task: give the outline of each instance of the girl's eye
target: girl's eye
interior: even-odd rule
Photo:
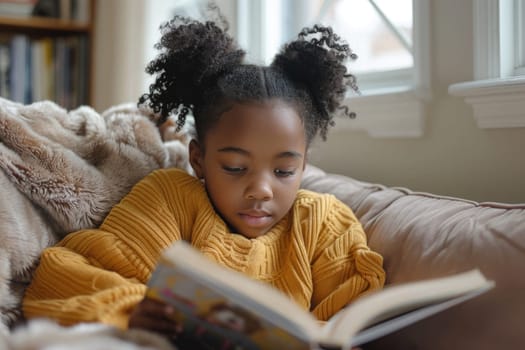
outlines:
[[[295,170],[288,170],[290,171],[285,170],[277,169],[273,172],[279,177],[289,177],[294,175],[295,174]]]
[[[223,166],[223,169],[227,172],[231,173],[236,174],[243,172],[245,169],[246,168],[238,167],[233,167]]]

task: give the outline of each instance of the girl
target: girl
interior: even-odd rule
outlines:
[[[285,45],[269,67],[243,63],[244,52],[236,47],[232,39],[214,22],[203,23],[180,17],[176,17],[162,27],[163,36],[157,47],[162,53],[147,66],[147,72],[157,77],[149,92],[141,97],[139,104],[151,108],[165,119],[174,114],[180,127],[184,125],[187,114],[191,111],[195,119],[196,137],[189,145],[189,158],[196,177],[177,169],[157,170],[145,178],[116,206],[97,230],[85,230],[70,234],[60,244],[45,251],[24,300],[24,312],[27,317],[51,317],[66,325],[84,321],[108,323],[122,328],[138,327],[173,336],[178,328],[170,318],[171,308],[144,298],[147,281],[163,249],[177,240],[186,240],[216,262],[270,284],[288,295],[321,320],[326,320],[362,293],[382,287],[385,279],[381,256],[369,249],[361,226],[350,209],[331,195],[318,194],[299,189],[309,145],[318,133],[324,139],[348,87],[355,88],[353,76],[346,73],[344,62],[351,54],[350,49],[329,28],[317,26],[302,31],[297,40]]]

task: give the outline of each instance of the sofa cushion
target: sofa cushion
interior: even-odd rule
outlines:
[[[303,187],[315,191],[332,193],[352,208],[367,233],[371,248],[383,255],[388,284],[392,284],[441,276],[477,267],[489,278],[496,282],[496,288],[482,296],[380,340],[375,343],[373,348],[384,348],[439,349],[443,348],[486,349],[506,346],[513,349],[525,344],[525,338],[520,325],[525,314],[525,300],[521,297],[525,292],[525,278],[522,273],[525,263],[525,205],[512,205],[497,203],[483,203],[413,191],[403,188],[391,188],[381,185],[364,182],[340,175],[328,174],[317,168],[308,166],[303,181]]]

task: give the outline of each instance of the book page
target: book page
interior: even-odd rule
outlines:
[[[184,328],[196,330],[211,337],[211,335],[225,337],[234,343],[241,344],[244,349],[262,349],[283,346],[288,349],[309,349],[313,340],[320,332],[320,325],[312,315],[279,291],[270,286],[217,264],[185,243],[178,243],[168,249],[161,259],[148,284],[148,296],[169,302],[182,312],[177,320],[185,324]],[[230,331],[224,328],[242,324],[256,325],[247,337],[243,337],[243,332]],[[221,319],[228,321],[228,327],[220,323]]]
[[[485,292],[490,286],[486,287],[445,301],[430,306],[419,308],[414,311],[408,312],[371,326],[367,327],[352,338],[352,347],[358,346],[388,334],[394,332],[442,311],[464,302]]]
[[[334,316],[323,329],[322,342],[328,344],[344,344],[344,348],[350,348],[351,343],[356,345],[352,338],[367,326],[418,308],[419,318],[411,318],[413,322],[444,309],[446,305],[434,309],[427,310],[426,315],[421,307],[431,305],[465,295],[472,292],[472,297],[492,287],[494,283],[486,280],[479,270],[473,270],[452,276],[403,284],[387,287],[380,291],[374,292],[362,297]],[[379,334],[377,330],[381,325],[377,325],[376,332],[376,336],[387,334],[387,326],[391,331],[407,326],[402,322],[406,322],[410,319],[406,317],[397,324],[393,325],[394,321],[390,322]],[[366,341],[374,339],[369,337]]]

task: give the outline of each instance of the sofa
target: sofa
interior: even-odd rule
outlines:
[[[304,176],[303,187],[315,191],[332,193],[352,208],[367,233],[370,247],[383,255],[388,285],[442,276],[477,268],[488,278],[495,282],[495,287],[485,294],[368,344],[365,349],[478,349],[525,349],[525,330],[523,323],[525,314],[525,204],[483,203],[413,191],[405,188],[394,188],[362,181],[336,174],[330,174],[311,165]]]
[[[0,347],[14,350],[64,344],[71,348],[94,349],[96,339],[114,340],[112,349],[169,349],[170,345],[152,335],[136,332],[109,330],[101,325],[83,325],[67,328],[42,320],[21,324],[20,300],[42,249],[56,242],[69,232],[82,228],[96,227],[114,204],[141,178],[154,169],[165,167],[179,167],[190,171],[186,155],[191,129],[175,131],[173,122],[157,127],[156,116],[131,104],[115,106],[99,114],[87,106],[68,112],[48,100],[25,106],[0,98],[0,184],[2,191],[0,202],[0,319]],[[521,271],[525,268],[525,204],[481,203],[375,184],[324,171],[309,163],[301,187],[315,191],[332,193],[351,207],[364,226],[371,248],[383,255],[388,285],[446,275],[478,267],[486,277],[495,281],[497,285],[487,293],[368,344],[363,349],[522,349],[525,345],[525,334],[522,323],[525,316],[525,278]]]

